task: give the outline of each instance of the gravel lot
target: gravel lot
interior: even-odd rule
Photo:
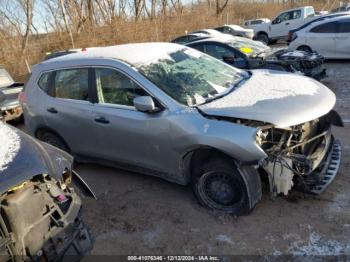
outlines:
[[[337,95],[336,109],[341,115],[345,123],[345,128],[334,128],[334,134],[342,141],[343,151],[341,169],[336,179],[324,193],[317,197],[294,192],[287,197],[278,197],[272,200],[266,189],[261,202],[249,216],[238,217],[208,210],[200,206],[195,199],[190,187],[182,187],[156,178],[91,164],[80,164],[75,168],[94,190],[99,200],[84,197],[83,216],[95,237],[95,244],[92,254],[97,255],[185,255],[189,254],[252,255],[278,255],[282,254],[297,255],[350,255],[350,180],[349,176],[350,158],[350,61],[329,61],[325,64],[329,77],[322,82],[332,89]]]
[[[267,191],[263,195],[263,199],[249,216],[237,217],[207,210],[197,203],[190,188],[172,184],[156,178],[91,164],[82,164],[77,166],[77,170],[93,188],[98,197],[97,201],[85,197],[83,215],[95,238],[95,246],[92,254],[118,255],[127,254],[149,255],[162,254],[215,254],[260,255],[284,254],[299,255],[333,255],[350,254],[350,181],[348,172],[350,165],[350,61],[344,62],[326,62],[329,78],[323,82],[336,93],[338,98],[336,107],[346,123],[346,128],[335,128],[334,132],[343,144],[343,155],[340,173],[330,187],[322,195],[315,197],[294,192],[288,197],[282,197],[272,200]]]

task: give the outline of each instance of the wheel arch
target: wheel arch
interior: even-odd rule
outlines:
[[[43,132],[48,132],[52,133],[62,140],[62,141],[67,148],[69,153],[71,153],[71,149],[66,141],[63,136],[62,136],[55,130],[47,126],[43,126],[45,125],[37,127],[35,131],[34,132],[34,137],[40,140],[40,134],[45,133]]]
[[[312,52],[312,49],[309,45],[305,44],[301,44],[303,45],[299,45],[296,49],[297,50],[303,50],[303,48],[309,49],[307,50],[310,52]]]
[[[262,30],[258,31],[256,34],[255,32],[255,37],[253,38],[255,38],[259,35],[266,35],[269,39],[268,33],[265,31]]]
[[[200,175],[200,168],[198,169],[199,173],[196,172],[195,168],[202,165],[210,159],[215,158],[222,158],[228,161],[232,161],[239,171],[247,187],[249,201],[250,207],[254,207],[260,200],[262,196],[262,189],[260,175],[257,169],[251,165],[242,164],[241,162],[228,154],[216,148],[209,146],[201,146],[196,148],[195,148],[188,152],[183,156],[183,174],[185,178],[187,184],[191,183],[196,177]],[[253,170],[255,172],[248,172]]]

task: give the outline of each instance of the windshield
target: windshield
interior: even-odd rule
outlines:
[[[227,44],[239,50],[245,54],[249,56],[253,56],[263,52],[267,52],[271,49],[269,47],[261,43],[262,42],[255,41],[239,37],[241,38],[235,38],[235,39],[228,42]]]
[[[166,57],[162,57],[155,61],[147,63],[140,64],[136,66],[137,70],[175,100],[183,104],[190,106],[201,104],[227,93],[249,73],[232,67],[216,59],[195,50],[187,48],[181,49],[168,53]]]

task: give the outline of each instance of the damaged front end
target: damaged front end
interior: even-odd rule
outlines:
[[[0,221],[0,226],[1,240],[0,247],[5,261],[15,260],[50,261],[61,261],[65,259],[72,261],[80,260],[87,252],[91,250],[91,238],[90,234],[80,218],[81,200],[73,190],[54,178],[47,175],[39,175],[11,189],[0,196],[0,206],[1,210]]]
[[[92,249],[92,238],[81,218],[81,210],[82,206],[81,199],[77,194],[72,186],[72,180],[75,176],[72,170],[73,158],[68,154],[50,145],[43,143],[8,125],[0,123],[0,139],[3,147],[0,153],[0,241],[1,255],[4,261],[78,261]]]
[[[284,66],[289,72],[298,73],[306,76],[311,77],[317,80],[320,80],[326,77],[326,70],[323,66],[324,58],[323,56],[315,52],[295,51],[290,51],[286,49],[282,49],[284,50],[279,50],[270,55],[265,58],[266,63],[272,64],[276,64]]]
[[[275,195],[281,193],[287,195],[289,190],[294,186],[295,189],[305,192],[315,194],[319,194],[329,185],[336,175],[340,164],[341,154],[341,146],[339,141],[334,139],[331,132],[331,125],[343,126],[342,120],[336,112],[332,110],[328,114],[314,120],[287,128],[277,128],[271,125],[259,128],[257,135],[256,141],[265,152],[267,154],[267,158],[260,162],[260,167],[268,174],[270,185],[270,190]]]

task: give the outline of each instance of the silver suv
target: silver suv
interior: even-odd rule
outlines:
[[[250,72],[239,70],[209,56],[190,48],[171,43],[141,43],[108,47],[94,48],[45,61],[35,67],[21,97],[27,129],[34,136],[73,154],[78,161],[90,161],[107,164],[159,177],[183,185],[192,184],[199,201],[207,207],[237,214],[245,213],[251,210],[261,198],[261,176],[268,178],[272,194],[287,193],[292,187],[311,193],[320,193],[335,178],[340,162],[340,144],[331,135],[331,124],[342,126],[342,121],[338,114],[332,110],[336,100],[335,95],[326,87],[310,78],[279,72],[260,70]]]

